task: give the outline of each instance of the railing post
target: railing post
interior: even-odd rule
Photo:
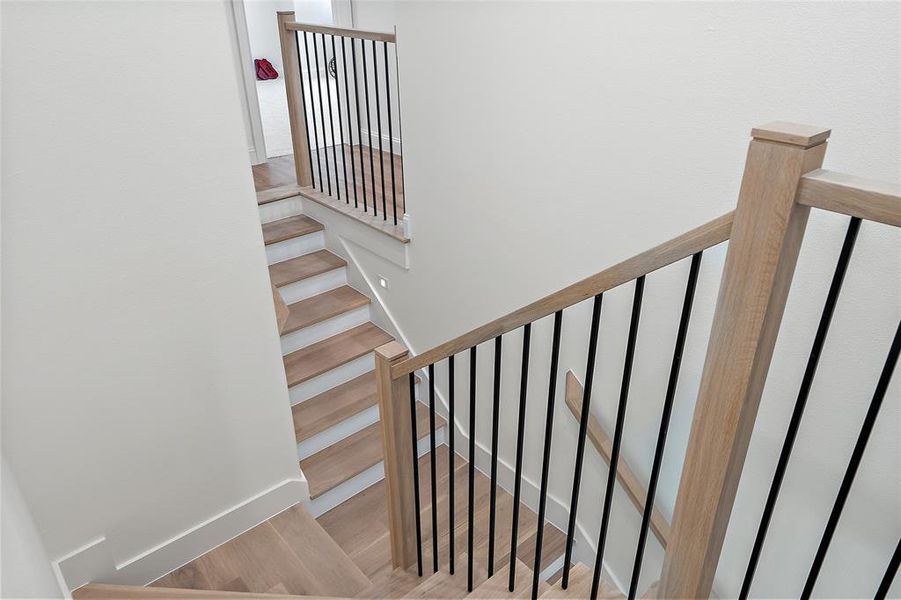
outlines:
[[[670,541],[667,546],[659,592],[661,598],[707,598],[710,594],[736,492],[807,221],[809,208],[795,202],[801,176],[821,166],[830,130],[786,123],[773,123],[753,130],[747,157],[697,401],[675,507]]]
[[[417,542],[415,534],[416,514],[414,499],[414,486],[419,484],[415,481],[413,466],[413,450],[411,446],[411,410],[409,381],[407,376],[392,380],[391,366],[407,357],[409,351],[395,340],[375,349],[375,369],[384,455],[384,462],[392,562],[394,568],[408,568],[417,562]]]
[[[294,11],[278,11],[277,16],[283,68],[283,76],[286,89],[289,118],[294,155],[296,175],[298,184],[302,187],[312,186],[312,168],[310,157],[309,139],[306,125],[302,86],[301,69],[298,58],[298,47],[295,32],[287,29],[285,24],[294,21]]]

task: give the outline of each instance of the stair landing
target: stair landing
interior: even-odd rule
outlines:
[[[371,582],[366,576],[301,505],[296,505],[150,584],[153,588],[185,588],[234,592],[351,597],[371,586]]]

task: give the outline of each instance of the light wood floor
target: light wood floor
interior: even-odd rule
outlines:
[[[392,578],[385,486],[384,480],[318,518],[319,523],[377,587],[387,579]],[[468,529],[468,463],[457,455],[455,462],[454,535],[457,572],[465,572]],[[488,520],[490,479],[476,470],[474,557],[477,584],[487,577]],[[439,555],[441,569],[446,571],[449,545],[448,522],[450,504],[448,490],[447,446],[437,448],[438,484]],[[511,495],[499,487],[497,500],[495,568],[499,569],[509,562],[513,500]],[[427,455],[420,459],[420,493],[422,509],[424,575],[432,574],[431,549],[431,513],[429,464]],[[537,515],[523,505],[520,510],[517,558],[531,567],[534,561]],[[553,526],[546,524],[542,555],[542,568],[546,568],[563,553],[565,535]]]
[[[150,586],[261,593],[377,597],[406,593],[431,575],[431,512],[429,462],[426,454],[420,460],[420,489],[422,508],[424,577],[393,570],[391,566],[384,480],[374,485],[315,520],[299,505],[287,510],[154,582]],[[474,569],[476,587],[487,579],[488,501],[490,480],[476,470]],[[456,489],[454,501],[456,572],[466,574],[468,465],[457,455],[454,472]],[[440,446],[436,453],[438,465],[438,507],[440,571],[448,571],[448,518],[450,506],[448,491],[447,446]],[[509,562],[513,502],[510,494],[499,487],[497,505],[496,571],[503,569]],[[523,505],[520,513],[518,559],[529,567],[533,565],[537,516]],[[546,567],[562,554],[566,536],[552,526],[546,525],[542,569]]]
[[[333,148],[329,147],[313,153],[313,173],[315,189],[344,201],[349,199],[351,204],[355,204],[369,214],[381,216],[385,211],[390,218],[394,213],[394,203],[396,194],[397,212],[400,217],[404,211],[403,168],[402,156],[394,154],[394,177],[391,173],[391,158],[388,152],[373,151],[371,164],[369,147],[357,145],[352,147],[346,144]],[[256,191],[260,192],[287,185],[296,184],[293,154],[269,159],[267,163],[252,166]],[[384,166],[384,187],[382,175]]]

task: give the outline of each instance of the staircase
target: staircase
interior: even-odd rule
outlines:
[[[383,478],[382,450],[374,372],[373,350],[395,338],[370,321],[370,298],[348,284],[347,261],[326,248],[325,227],[301,212],[293,190],[284,195],[267,188],[258,194],[271,282],[287,305],[288,316],[281,330],[281,341],[297,445],[299,465],[308,481],[311,499],[310,510],[317,517]],[[428,446],[428,414],[424,405],[418,404],[417,416],[423,450]],[[436,443],[444,436],[444,421],[439,417],[436,422]]]

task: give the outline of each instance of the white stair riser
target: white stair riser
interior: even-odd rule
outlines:
[[[301,256],[325,248],[325,240],[323,230],[311,233],[268,245],[267,244],[266,249],[267,260],[269,265]]]
[[[285,355],[348,330],[359,325],[369,322],[370,318],[369,306],[367,305],[338,315],[315,324],[281,336],[281,343],[283,355]]]
[[[383,461],[343,483],[335,487],[309,502],[306,509],[316,518],[382,480],[384,476],[384,463]],[[429,435],[419,439],[418,446],[418,453],[420,457],[427,453],[430,448]],[[435,441],[436,446],[444,444],[445,440],[445,426],[436,430]]]
[[[303,441],[298,444],[298,459],[302,460],[354,434],[379,421],[379,409],[376,404],[343,420],[331,427]],[[414,393],[418,402],[420,397],[419,386],[416,386]]]
[[[374,356],[371,352],[366,355],[356,359],[304,382],[289,388],[289,395],[292,406],[309,399],[334,387],[374,370]]]
[[[302,199],[298,196],[295,196],[276,201],[259,206],[259,210],[261,223],[267,223],[303,213],[303,206]]]
[[[330,428],[305,440],[297,445],[298,455],[298,460],[303,460],[332,445],[354,434],[379,421],[379,406],[374,405],[347,418]]]
[[[290,304],[334,289],[347,283],[346,267],[341,267],[300,281],[282,286],[278,288],[281,295],[286,304]]]

